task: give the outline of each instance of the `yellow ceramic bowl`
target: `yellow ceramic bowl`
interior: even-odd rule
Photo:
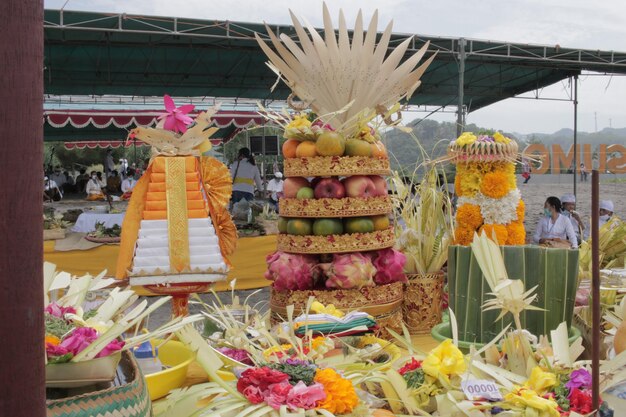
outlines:
[[[158,357],[162,364],[168,367],[162,371],[145,376],[146,381],[151,400],[155,400],[164,397],[172,390],[181,387],[186,380],[189,364],[195,360],[195,354],[182,343],[177,341],[169,341],[159,347]],[[154,346],[159,346],[163,341],[158,339],[153,339],[150,343]]]

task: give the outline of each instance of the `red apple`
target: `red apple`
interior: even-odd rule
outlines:
[[[339,199],[345,197],[346,191],[344,186],[338,179],[334,178],[322,178],[316,185],[314,190],[316,199],[323,198],[335,198]]]
[[[384,178],[380,176],[374,175],[368,177],[372,180],[374,184],[376,189],[376,193],[375,195],[379,196],[383,196],[387,195],[387,184]]]
[[[309,182],[305,178],[301,177],[291,177],[284,180],[283,191],[285,198],[295,198],[299,190],[303,187],[309,187]]]
[[[348,177],[343,180],[344,185],[346,190],[346,195],[349,197],[370,197],[378,195],[376,187],[374,183],[368,176],[362,175],[356,175],[354,176]]]

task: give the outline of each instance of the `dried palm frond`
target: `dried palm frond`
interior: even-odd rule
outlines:
[[[293,24],[297,34],[299,45],[286,34],[277,35],[266,25],[270,40],[267,44],[259,35],[255,34],[257,41],[270,60],[269,67],[280,76],[300,99],[308,103],[316,114],[333,116],[322,116],[323,121],[348,135],[358,127],[360,118],[370,118],[377,113],[387,113],[387,109],[403,99],[410,97],[420,84],[421,77],[434,58],[434,54],[419,67],[415,68],[426,53],[429,43],[425,44],[420,50],[401,63],[412,39],[408,38],[398,46],[386,57],[392,32],[392,21],[388,24],[377,43],[378,11],[374,14],[365,32],[362,13],[358,13],[351,41],[343,12],[339,13],[339,25],[337,36],[326,4],[323,5],[324,39],[311,24],[305,21],[304,26],[296,16],[290,12]],[[350,103],[350,107],[337,114]]]

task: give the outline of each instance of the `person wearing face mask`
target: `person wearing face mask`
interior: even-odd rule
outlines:
[[[584,224],[579,215],[576,211],[576,197],[572,194],[566,194],[561,197],[561,201],[563,210],[561,214],[568,217],[576,234],[578,242],[580,242],[582,237],[584,236],[585,228]]]
[[[98,178],[96,171],[92,171],[90,178],[86,185],[85,190],[87,195],[86,199],[89,201],[95,201],[104,200],[105,197],[102,191],[103,184]]]
[[[129,168],[126,173],[126,177],[122,183],[121,188],[123,194],[121,198],[124,200],[127,200],[131,198],[133,188],[136,186],[137,180],[135,177],[135,169]]]
[[[614,203],[610,200],[601,200],[599,204],[599,226],[601,227],[610,220],[613,215],[614,209]]]
[[[548,197],[544,205],[544,215],[538,222],[535,233],[533,237],[533,242],[542,245],[552,247],[563,247],[568,244],[571,248],[578,248],[578,242],[570,219],[561,214],[562,210],[561,201],[556,197],[552,196]]]

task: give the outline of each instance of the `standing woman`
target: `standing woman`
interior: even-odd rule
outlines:
[[[245,147],[239,150],[237,159],[230,167],[230,171],[233,182],[233,188],[231,200],[233,204],[238,202],[243,199],[250,201],[254,199],[254,185],[260,191],[263,187],[259,171],[249,149]]]
[[[561,214],[562,208],[561,201],[556,197],[552,196],[548,197],[544,205],[544,215],[538,222],[532,242],[547,246],[558,247],[562,247],[569,242],[570,248],[578,248],[578,243],[571,221],[565,216]]]

